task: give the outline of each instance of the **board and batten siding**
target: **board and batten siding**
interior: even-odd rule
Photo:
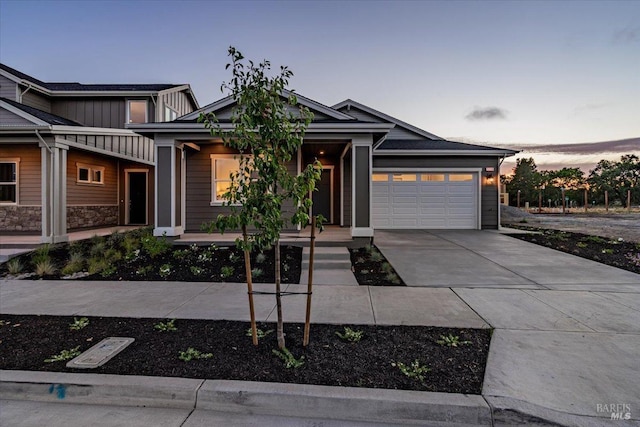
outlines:
[[[352,166],[351,153],[353,149],[352,147],[345,156],[343,160],[343,171],[344,175],[343,186],[343,195],[344,199],[343,208],[343,226],[351,227],[352,196]]]
[[[31,90],[22,95],[22,103],[28,106],[51,113],[52,106],[51,105],[51,101],[49,97],[36,92]]]
[[[67,157],[67,204],[70,206],[90,206],[103,205],[114,206],[118,205],[117,170],[117,161],[103,156],[96,155],[86,152],[74,150],[69,150]],[[90,166],[104,167],[104,184],[90,184],[77,182],[77,168],[79,163]]]
[[[178,118],[193,111],[193,108],[188,95],[182,91],[162,92],[160,96],[161,100],[158,104],[161,106],[167,106],[176,111]],[[157,121],[167,121],[167,117],[164,117],[164,109],[161,107]]]
[[[13,101],[17,101],[17,83],[1,75],[0,76],[0,97],[2,97]]]
[[[0,108],[0,124],[5,126],[10,125],[19,125],[24,126],[33,125],[32,122],[9,111],[3,108]]]
[[[36,145],[0,144],[0,159],[19,159],[18,172],[18,206],[41,206],[41,149]]]
[[[481,201],[481,229],[498,229],[498,184],[499,180],[498,169],[498,158],[489,156],[485,157],[462,156],[458,157],[394,156],[373,156],[373,168],[385,168],[389,169],[400,168],[409,169],[413,168],[420,169],[427,168],[436,170],[440,168],[446,170],[460,168],[460,169],[471,168],[482,169],[480,203]],[[486,175],[485,168],[493,166],[494,170],[493,175],[494,181],[494,185],[487,184],[485,178]]]
[[[124,98],[94,98],[90,99],[72,98],[64,98],[60,99],[55,99],[52,104],[52,113],[91,127],[124,128],[126,117],[126,104]]]
[[[214,144],[200,144],[201,150],[197,151],[186,149],[186,208],[185,231],[190,232],[199,232],[202,224],[216,219],[219,214],[230,214],[230,208],[221,206],[211,206],[212,184],[211,154],[236,154],[236,151],[219,143]],[[286,164],[291,175],[298,173],[295,156],[293,160]],[[293,206],[289,201],[283,208],[287,211],[293,211]],[[291,223],[287,221],[284,229],[293,230]]]

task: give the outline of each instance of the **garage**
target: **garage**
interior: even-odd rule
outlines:
[[[374,172],[372,176],[372,217],[373,227],[377,229],[479,229],[479,186],[478,173],[465,171],[455,172],[403,172]]]

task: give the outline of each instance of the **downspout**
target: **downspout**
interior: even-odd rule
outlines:
[[[48,199],[48,205],[49,203],[48,209],[50,213],[50,222],[49,226],[50,230],[49,239],[50,237],[52,244],[54,239],[53,232],[55,222],[54,219],[53,198],[51,193]],[[50,171],[53,171],[54,163],[53,153],[52,150],[36,129],[34,131],[37,137],[43,145],[44,145],[51,155],[50,158]]]
[[[344,225],[344,184],[345,180],[344,173],[344,158],[351,146],[351,141],[345,147],[340,156],[340,176],[341,180],[340,191],[340,226],[343,227]]]

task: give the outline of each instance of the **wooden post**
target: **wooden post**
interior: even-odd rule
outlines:
[[[518,190],[517,193],[517,208],[520,208],[520,198],[521,190]]]
[[[562,213],[565,214],[566,201],[565,200],[565,189],[563,188],[561,189],[562,205]]]
[[[589,211],[588,210],[588,191],[585,187],[584,194],[584,204],[585,212]]]
[[[605,195],[604,193],[605,199],[605,207],[607,214],[609,210],[608,197],[608,192],[609,191],[605,190]]]
[[[628,190],[627,193],[627,209],[629,213],[631,210],[631,190]]]
[[[540,187],[539,192],[538,209],[538,213],[541,213],[542,211],[542,190]]]
[[[313,272],[314,258],[315,241],[316,217],[313,215],[311,224],[310,241],[309,268],[308,275],[307,297],[306,312],[304,332],[303,341],[303,346],[305,347],[309,344],[310,332],[311,301],[312,293]]]
[[[257,330],[255,318],[252,284],[251,264],[250,259],[250,253],[248,249],[244,250],[245,267],[247,282],[248,295],[249,301],[250,317],[252,336],[253,345],[257,346],[258,344]],[[246,225],[242,226],[242,231],[244,243],[246,249],[248,238]]]

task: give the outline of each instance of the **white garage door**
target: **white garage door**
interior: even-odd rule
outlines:
[[[372,218],[374,228],[382,229],[478,229],[478,174],[467,172],[427,173],[373,173]]]

